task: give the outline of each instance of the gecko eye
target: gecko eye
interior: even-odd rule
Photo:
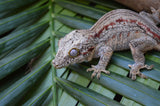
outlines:
[[[73,58],[73,57],[77,57],[79,54],[79,49],[75,48],[73,48],[68,52],[69,56]]]

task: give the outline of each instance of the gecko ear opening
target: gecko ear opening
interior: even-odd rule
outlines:
[[[73,49],[69,50],[68,55],[72,58],[77,57],[80,53],[79,49],[75,48],[71,48]]]

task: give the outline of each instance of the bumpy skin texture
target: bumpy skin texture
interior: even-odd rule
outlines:
[[[100,18],[90,29],[82,30],[75,30],[66,35],[65,37],[59,40],[59,48],[55,58],[52,62],[55,68],[62,68],[74,63],[80,63],[84,61],[89,61],[93,59],[94,58],[100,58],[98,64],[96,65],[92,65],[92,67],[86,70],[89,71],[94,71],[91,77],[93,77],[97,75],[97,78],[100,78],[101,71],[107,74],[111,73],[109,71],[105,70],[114,51],[120,51],[130,49],[132,53],[135,63],[132,65],[128,65],[131,69],[130,74],[131,79],[135,81],[137,75],[143,78],[147,77],[141,73],[139,69],[145,68],[150,69],[154,66],[149,66],[144,64],[145,62],[144,53],[148,51],[153,49],[158,50],[160,51],[160,31],[156,25],[160,23],[160,9],[158,10],[153,9],[155,8],[151,8],[153,13],[151,14],[144,12],[140,12],[139,14],[129,10],[123,9],[119,9],[109,12]]]

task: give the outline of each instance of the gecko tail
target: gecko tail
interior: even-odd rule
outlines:
[[[156,25],[160,24],[160,6],[157,10],[153,7],[150,7],[152,13],[151,14],[156,24]]]

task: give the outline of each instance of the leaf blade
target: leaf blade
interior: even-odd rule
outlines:
[[[70,93],[70,94],[81,102],[85,105],[92,105],[94,104],[96,106],[104,106],[108,105],[121,106],[123,106],[117,102],[113,101],[113,100],[106,97],[91,90],[87,89],[86,88],[76,84],[76,83],[71,82],[64,79],[60,78],[57,77],[56,79],[58,84],[65,90]]]
[[[46,40],[36,45],[33,45],[22,50],[13,54],[8,57],[4,58],[5,59],[0,60],[0,79],[4,78],[5,77],[9,74],[13,72],[14,71],[19,68],[26,63],[31,59],[37,55],[44,50],[49,46],[49,40]]]
[[[50,66],[50,61],[47,62],[46,60],[46,63],[41,64],[41,67],[35,68],[36,69],[32,71],[32,72],[21,79],[19,80],[4,91],[0,94],[0,101],[1,105],[7,105],[11,104],[12,105],[18,102],[24,94],[28,91],[30,87],[34,85],[34,84],[38,79],[40,76],[44,74],[44,72],[48,70]]]
[[[73,11],[80,14],[90,17],[95,19],[99,19],[100,17],[106,13],[107,12],[97,9],[93,8],[88,6],[73,2],[71,2],[67,0],[56,0],[55,2],[63,7]]]
[[[9,31],[25,22],[30,20],[34,18],[40,17],[42,15],[47,11],[47,6],[49,5],[46,5],[38,8],[36,8],[29,10],[23,12],[15,15],[13,16],[8,17],[1,20],[0,21],[0,35],[6,33],[8,31]]]
[[[156,105],[160,104],[160,92],[154,89],[139,83],[123,76],[121,76],[117,74],[111,73],[110,76],[102,74],[100,80],[96,79],[92,80],[95,82],[102,85],[103,86],[110,89],[119,94],[126,96],[126,97],[131,99],[135,101],[144,105]],[[70,67],[73,71],[75,71],[80,74],[90,79],[90,74],[85,71],[87,69],[79,65],[75,65]],[[145,90],[144,92],[142,88],[146,89]]]
[[[34,25],[30,26],[26,28],[24,28],[15,32],[11,33],[12,34],[5,36],[7,37],[2,37],[4,38],[0,39],[0,54],[1,54],[8,51],[13,49],[18,46],[25,41],[26,41],[34,37],[38,37],[43,31],[45,31],[48,26],[48,22],[42,22],[44,23],[40,22],[42,23],[38,23]]]

